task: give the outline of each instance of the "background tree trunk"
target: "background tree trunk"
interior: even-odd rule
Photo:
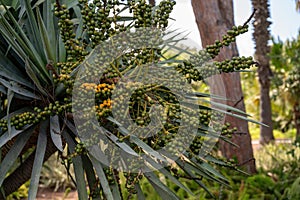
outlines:
[[[296,137],[299,138],[300,138],[300,105],[298,102],[294,104],[293,109],[294,115],[294,119],[296,131]]]
[[[153,5],[154,7],[156,4],[155,0],[149,0],[149,4]]]
[[[212,43],[217,39],[221,40],[222,35],[226,34],[227,30],[232,28],[234,24],[233,11],[233,4],[232,0],[212,0],[206,1],[196,0],[192,0],[192,4],[196,20],[201,37],[202,44],[203,48]],[[220,149],[226,158],[237,158],[238,164],[244,167],[247,172],[252,173],[256,173],[255,162],[251,141],[251,137],[249,133],[247,121],[236,118],[230,116],[226,116],[226,121],[231,123],[232,127],[237,127],[240,134],[234,134],[231,141],[240,146],[238,148],[220,140]],[[229,99],[226,103],[239,109],[245,111],[245,108],[240,80],[240,73],[229,73],[227,74],[222,74],[224,81],[226,92],[226,97]],[[228,59],[238,55],[237,45],[234,43],[227,48],[221,50],[220,54],[215,60],[220,60]]]
[[[260,144],[266,144],[274,140],[272,122],[272,115],[271,102],[269,94],[270,90],[270,79],[271,73],[270,64],[270,60],[268,56],[270,52],[270,47],[268,46],[268,42],[270,38],[269,27],[271,23],[267,20],[270,16],[269,12],[269,8],[268,0],[252,0],[252,4],[253,8],[257,10],[255,15],[255,19],[253,23],[254,29],[253,37],[256,45],[255,58],[259,64],[258,70],[258,74],[260,86],[260,119],[262,123],[268,125],[269,127],[264,126],[260,126]]]

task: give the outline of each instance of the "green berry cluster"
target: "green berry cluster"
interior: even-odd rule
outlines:
[[[117,29],[121,27],[116,23],[117,19],[117,14],[115,11],[115,6],[119,5],[119,1],[104,1],[98,0],[91,2],[86,1],[88,0],[82,0],[78,2],[82,5],[82,8],[81,13],[83,17],[84,23],[83,23],[91,40],[91,44],[92,48],[94,47],[102,41],[106,40],[109,37],[116,33]],[[112,26],[113,22],[115,26],[113,29]],[[113,13],[112,17],[109,15]]]
[[[34,113],[29,112],[26,112],[22,113],[11,118],[11,124],[13,127],[14,125],[16,129],[20,129],[26,125],[36,123],[38,122],[36,117]]]
[[[71,19],[71,15],[69,10],[66,5],[60,5],[56,3],[55,4],[55,10],[54,12],[55,16],[59,18],[58,27],[59,25],[60,30],[60,34],[62,37],[62,41],[64,42],[68,57],[68,61],[73,61],[80,60],[82,61],[87,54],[88,56],[88,52],[85,50],[86,46],[85,42],[81,42],[81,38],[76,39],[76,35],[74,31],[74,24],[72,20]]]
[[[222,41],[218,40],[216,40],[214,44],[206,46],[206,51],[210,54],[212,58],[216,57],[220,52],[220,49],[225,46],[229,46],[233,41],[234,43],[237,36],[242,34],[248,31],[248,26],[247,24],[243,26],[237,26],[239,27],[233,26],[232,29],[227,31],[227,34],[224,35],[222,39]]]
[[[79,143],[75,146],[74,153],[74,155],[72,156],[78,155],[82,155],[87,154],[87,150],[84,143],[81,142]]]
[[[137,88],[131,96],[128,108],[128,112],[136,124],[141,127],[147,126],[151,121],[150,110],[153,105],[158,104],[164,108],[163,123],[162,129],[156,135],[147,135],[147,129],[144,133],[145,138],[141,138],[144,142],[155,150],[167,147],[170,152],[181,153],[187,148],[185,144],[192,142],[188,150],[193,156],[199,153],[200,149],[205,141],[204,137],[188,132],[193,127],[202,127],[204,133],[209,134],[208,128],[212,127],[216,132],[220,132],[224,135],[229,135],[236,131],[235,127],[230,130],[230,124],[223,125],[217,122],[222,117],[220,113],[209,110],[192,110],[188,107],[182,106],[176,96],[166,88],[161,85],[165,85],[165,80],[170,81],[168,74],[160,74],[163,83],[159,85],[125,85],[119,85],[118,90],[115,90],[115,84],[126,74],[130,71],[132,76],[139,76],[136,69],[144,64],[159,62],[162,57],[162,50],[155,48],[134,49],[111,62],[101,78],[98,68],[109,57],[115,57],[115,52],[108,48],[99,50],[98,56],[95,60],[95,68],[87,70],[86,75],[95,78],[98,83],[82,83],[80,95],[86,96],[88,94],[95,93],[95,104],[93,108],[87,108],[86,104],[82,102],[82,109],[93,109],[100,124],[120,139],[117,141],[126,143],[139,154],[143,151],[135,144],[130,143],[130,136],[126,136],[119,132],[115,124],[105,118],[112,115],[111,111],[114,106],[119,106],[121,110],[127,110],[122,102],[129,93],[131,87]],[[74,78],[71,73],[84,59],[90,50],[110,37],[124,31],[128,28],[151,27],[162,29],[167,28],[169,16],[176,1],[162,0],[158,6],[154,7],[143,0],[128,1],[126,4],[132,13],[132,23],[127,28],[124,24],[126,19],[119,16],[122,11],[117,7],[122,3],[117,0],[79,0],[86,35],[81,38],[76,38],[74,31],[75,26],[71,19],[70,11],[63,5],[55,5],[55,14],[59,19],[59,25],[67,53],[67,62],[57,63],[58,75],[53,75],[56,83],[64,83],[67,95],[71,94],[74,83]],[[254,63],[251,57],[235,58],[221,62],[209,62],[219,54],[221,48],[235,41],[236,36],[247,31],[248,25],[235,27],[228,31],[221,41],[217,41],[195,55],[191,56],[189,60],[176,66],[176,70],[180,72],[188,82],[199,81],[218,73],[225,72],[231,72],[247,68]],[[68,101],[62,105],[51,104],[43,109],[36,109],[34,115],[38,119],[43,119],[47,116],[71,110]],[[131,195],[136,193],[134,185],[142,178],[142,174],[128,172],[124,174],[126,181],[126,188]],[[110,185],[116,183],[112,168],[106,168],[105,173]],[[83,144],[79,143],[70,157],[87,153]],[[174,140],[181,128],[184,128],[181,138],[175,141]],[[89,130],[89,123],[81,125],[82,130]],[[111,102],[113,92],[117,93],[118,98]],[[97,141],[97,136],[91,135],[91,143]],[[174,83],[174,88],[180,90],[182,85]],[[139,38],[141,42],[149,40],[146,38]],[[181,127],[184,121],[187,127]],[[124,114],[117,111],[116,115]],[[133,37],[128,40],[138,40]],[[157,42],[159,46],[160,41],[152,41]],[[91,116],[82,116],[87,118]]]
[[[58,25],[60,29],[60,33],[62,36],[63,43],[71,39],[75,38],[76,35],[74,34],[73,29],[74,24],[73,23],[70,19],[71,17],[66,5],[60,5],[56,3],[55,4],[54,6],[55,8],[54,12],[55,16],[59,18],[59,22]]]
[[[159,28],[166,28],[168,25],[168,20],[170,16],[171,11],[172,13],[173,8],[176,4],[176,2],[172,0],[164,0],[159,3],[159,9],[155,10],[154,17],[154,25]]]
[[[133,17],[135,20],[135,26],[136,28],[143,27],[150,27],[152,24],[152,5],[147,4],[146,1],[147,0],[142,0],[138,1],[132,1],[131,6],[131,7],[133,11]]]
[[[42,109],[38,107],[34,107],[33,111],[29,111],[14,115],[10,120],[10,124],[15,127],[15,129],[19,130],[23,128],[23,127],[27,125],[36,124],[42,121],[46,120],[47,117],[62,114],[66,112],[71,112],[71,108],[72,106],[68,99],[66,98],[64,102],[55,101],[54,103],[49,103],[46,107],[45,105]],[[7,129],[7,125],[8,123],[6,119],[1,119],[0,122],[1,132],[3,133],[8,130]]]
[[[249,69],[251,66],[256,65],[256,62],[254,62],[252,57],[247,57],[241,56],[243,57],[233,57],[231,60],[227,59],[221,62],[215,62],[215,66],[222,72],[227,73],[235,71],[237,71],[245,69]]]
[[[177,71],[181,73],[186,78],[188,82],[195,81],[200,81],[206,78],[216,74],[224,72],[227,73],[249,68],[256,63],[254,62],[252,57],[247,57],[249,58],[244,57],[238,58],[240,57],[235,57],[231,60],[226,60],[222,62],[209,62],[219,54],[222,47],[227,46],[231,43],[235,41],[235,38],[239,35],[244,33],[248,31],[248,25],[243,26],[235,26],[224,35],[222,41],[217,40],[213,45],[208,45],[205,50],[201,50],[198,54],[192,55],[189,60],[185,61],[181,64],[180,64],[175,67]]]
[[[113,169],[106,167],[105,169],[104,167],[104,172],[108,181],[109,185],[114,185],[116,182],[114,176]]]
[[[0,122],[0,130],[1,132],[0,133],[3,133],[7,131],[8,129],[7,125],[8,127],[8,121],[5,119],[1,119]]]
[[[142,27],[149,27],[166,28],[168,25],[168,21],[170,14],[171,13],[176,2],[171,0],[164,0],[160,2],[158,6],[154,10],[152,5],[146,3],[146,0],[139,0],[137,1],[131,1],[130,4],[130,12],[133,12],[133,18],[135,22],[134,26],[137,28]]]
[[[223,72],[224,73],[228,73],[245,69],[249,69],[252,66],[257,64],[250,55],[250,57],[233,57],[231,60],[227,59],[223,61],[219,62],[210,62],[211,58],[210,58],[209,54],[204,51],[200,51],[197,55],[193,55],[188,61],[185,61],[181,64],[179,64],[174,68],[186,78],[188,82],[195,81],[200,81],[213,75],[215,75]]]
[[[201,109],[200,111],[199,109],[199,130],[202,134],[206,134],[204,135],[199,135],[195,136],[194,139],[189,148],[189,157],[193,157],[194,155],[198,155],[201,148],[204,144],[205,140],[205,135],[210,133],[212,130],[213,134],[215,133],[219,133],[224,136],[229,136],[234,133],[237,129],[235,128],[230,128],[231,125],[228,122],[223,125],[220,123],[225,115],[217,111],[205,109]]]
[[[126,178],[125,188],[126,188],[129,194],[136,194],[137,192],[135,188],[135,184],[137,184],[143,177],[143,175],[142,174],[127,172],[125,172],[123,173],[125,178]]]

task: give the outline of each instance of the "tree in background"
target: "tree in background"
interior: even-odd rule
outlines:
[[[296,2],[296,8],[299,12],[300,10],[300,0],[295,0]]]
[[[149,0],[149,4],[154,5],[152,6],[156,5],[156,1],[154,0]]]
[[[274,67],[275,75],[274,80],[275,86],[278,91],[276,98],[278,98],[280,102],[283,102],[283,107],[287,110],[286,113],[288,113],[288,122],[294,121],[294,126],[296,129],[296,133],[297,137],[300,137],[300,56],[299,52],[300,46],[300,33],[297,38],[290,41],[288,39],[284,44],[281,40],[273,41],[273,46],[272,46],[270,55],[271,59],[271,63]],[[286,126],[290,123],[286,123],[284,125]],[[285,127],[281,127],[284,129]]]
[[[201,37],[202,45],[204,48],[214,42],[218,43],[221,41],[215,41],[222,39],[222,35],[226,34],[227,30],[234,26],[233,5],[232,0],[214,0],[206,1],[192,0],[192,4],[196,20]],[[226,121],[231,123],[234,126],[239,128],[238,133],[233,134],[231,141],[238,145],[240,147],[236,147],[230,144],[220,141],[220,149],[225,157],[230,158],[237,158],[239,165],[245,166],[248,172],[252,173],[256,173],[255,160],[253,157],[253,151],[251,141],[251,137],[248,128],[248,124],[246,121],[230,116],[226,116]],[[229,100],[225,103],[241,110],[245,111],[245,108],[239,73],[231,73],[227,74],[221,74],[224,80],[226,92],[226,98]],[[227,48],[222,48],[220,53],[215,60],[231,59],[235,56],[238,56],[237,44],[233,43]],[[227,42],[228,38],[223,38],[223,43],[228,46]],[[244,29],[247,29],[246,25]]]
[[[268,42],[270,38],[269,29],[270,24],[272,24],[268,21],[269,15],[270,17],[269,11],[269,7],[268,0],[252,0],[252,7],[256,10],[255,19],[253,22],[254,27],[254,31],[253,36],[255,43],[255,58],[259,64],[258,70],[258,74],[260,86],[260,122],[269,126],[260,125],[260,144],[266,144],[274,140],[273,132],[272,117],[272,112],[270,96],[270,78],[272,74],[271,71],[269,61],[270,61],[268,55],[270,51],[270,47],[268,46]]]

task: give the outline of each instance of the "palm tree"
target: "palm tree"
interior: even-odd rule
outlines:
[[[270,17],[269,10],[269,5],[268,0],[252,0],[252,5],[256,12],[255,19],[253,23],[254,29],[253,37],[256,45],[255,58],[259,64],[258,70],[258,74],[260,86],[260,118],[262,123],[268,125],[268,127],[264,126],[260,127],[260,144],[266,144],[274,140],[272,121],[272,113],[271,102],[269,92],[270,94],[270,80],[272,73],[270,67],[270,60],[268,56],[270,52],[270,47],[268,46],[268,42],[270,38],[269,27],[271,23],[268,21],[269,15]]]
[[[207,139],[217,137],[228,141],[226,134],[234,131],[217,123],[215,129],[208,123],[217,121],[221,113],[237,112],[236,117],[246,120],[245,113],[229,106],[218,104],[214,107],[207,105],[209,94],[186,91],[180,95],[186,100],[180,105],[174,94],[163,85],[173,81],[174,76],[168,77],[167,69],[173,64],[178,72],[185,77],[185,83],[201,80],[205,77],[217,72],[198,71],[195,67],[203,58],[207,57],[207,52],[192,54],[186,50],[177,47],[178,39],[171,31],[162,46],[152,46],[160,43],[160,36],[169,33],[160,31],[167,29],[169,15],[174,5],[173,1],[163,1],[155,8],[144,1],[119,1],[102,1],[94,4],[86,0],[70,1],[64,6],[57,0],[34,1],[26,0],[0,4],[0,86],[1,98],[0,143],[1,153],[0,176],[1,193],[0,199],[4,199],[30,179],[28,199],[35,199],[37,193],[40,174],[43,164],[54,152],[58,151],[61,162],[68,170],[71,164],[74,168],[75,177],[71,177],[77,187],[79,199],[120,199],[124,196],[137,195],[137,199],[145,199],[140,184],[141,179],[147,181],[163,199],[180,199],[177,195],[161,181],[160,177],[166,178],[189,193],[193,193],[178,178],[183,177],[194,181],[208,192],[200,177],[226,184],[226,179],[212,165],[216,164],[236,168],[230,163],[219,160],[213,155],[201,152],[201,147]],[[164,120],[159,121],[163,126],[156,135],[139,135],[122,121],[122,115],[114,116],[112,112],[120,112],[127,104],[128,110],[127,114],[132,116],[134,122],[141,129],[151,123],[151,107],[155,104],[164,106]],[[149,62],[157,64],[159,71],[154,71],[151,84],[136,88],[125,105],[117,101],[128,96],[126,88],[120,80],[126,73],[136,78],[145,75],[144,69],[152,69],[142,65]],[[236,58],[242,68],[248,68],[254,61]],[[239,70],[235,68],[229,68],[227,62],[216,64],[226,72]],[[88,107],[90,101],[76,101],[90,95],[96,100]],[[114,58],[106,65],[100,63],[110,55]],[[166,57],[166,52],[177,50],[178,54]],[[192,59],[178,59],[184,53],[190,55]],[[92,71],[88,66],[94,61],[97,70]],[[101,125],[100,129],[89,117],[94,117]],[[115,95],[119,95],[115,102],[111,101],[113,90]],[[139,85],[134,82],[129,82],[129,89]],[[95,83],[83,78],[91,75]],[[132,15],[122,15],[127,8]],[[151,47],[141,45],[138,41],[143,41]],[[170,84],[180,88],[181,84]],[[148,134],[152,129],[147,129],[144,133]],[[158,151],[166,147],[169,151]],[[118,170],[117,166],[123,167],[123,171]],[[219,136],[217,132],[222,131],[223,135]],[[98,75],[99,71],[103,72],[103,76]],[[156,78],[162,82],[153,82]],[[78,124],[78,118],[84,122]],[[114,156],[105,156],[114,152]],[[106,158],[110,158],[109,162],[104,162]],[[125,38],[132,42],[127,44]],[[116,157],[120,162],[115,164]],[[133,162],[137,157],[139,162]],[[131,29],[137,31],[132,34]],[[218,49],[210,48],[214,52]]]
[[[296,8],[299,12],[300,10],[300,1],[299,0],[295,0],[296,4]]]
[[[278,81],[275,82],[275,90],[279,91],[276,97],[281,104],[285,113],[285,121],[289,120],[289,122],[284,124],[284,128],[286,129],[288,128],[286,124],[288,124],[294,120],[294,126],[296,129],[296,136],[300,138],[300,114],[299,95],[300,89],[299,85],[300,77],[299,78],[300,69],[299,65],[300,61],[298,54],[300,46],[300,34],[295,39],[291,40],[287,40],[284,44],[282,41],[273,41],[273,43],[270,54],[271,62],[272,66],[274,66],[275,77]],[[290,114],[292,110],[293,115]]]

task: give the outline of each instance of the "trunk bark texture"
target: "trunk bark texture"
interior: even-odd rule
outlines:
[[[232,0],[211,0],[207,1],[197,0],[192,0],[192,4],[196,20],[201,37],[202,44],[203,48],[210,44],[214,43],[215,40],[222,40],[222,35],[226,34],[227,30],[232,28],[234,24],[233,11],[233,4]],[[229,116],[226,116],[225,120],[230,123],[233,127],[237,127],[239,133],[232,136],[232,141],[240,147],[238,148],[226,142],[220,141],[220,149],[223,155],[227,158],[236,158],[239,165],[243,167],[248,173],[256,173],[255,161],[251,142],[251,137],[248,128],[248,122],[240,119]],[[227,74],[222,74],[226,91],[227,104],[245,112],[245,108],[240,80],[240,73],[229,73]],[[238,56],[238,52],[236,44],[234,43],[225,49],[223,48],[216,60],[230,59],[234,56]]]
[[[297,103],[295,103],[293,108],[294,116],[294,120],[296,131],[296,137],[299,138],[300,138],[300,105],[297,101]]]
[[[149,0],[149,3],[154,6],[156,5],[156,4],[155,0]]]
[[[270,16],[269,11],[269,7],[268,0],[252,0],[252,4],[253,8],[257,10],[255,15],[255,19],[253,23],[254,29],[253,37],[256,45],[255,58],[259,64],[258,70],[258,74],[260,86],[260,121],[269,127],[264,126],[260,126],[260,144],[267,144],[274,140],[273,132],[272,119],[272,113],[270,95],[269,96],[270,88],[270,78],[272,74],[270,67],[270,61],[268,55],[270,51],[270,47],[268,46],[268,42],[270,38],[269,27],[271,23],[267,20]]]

